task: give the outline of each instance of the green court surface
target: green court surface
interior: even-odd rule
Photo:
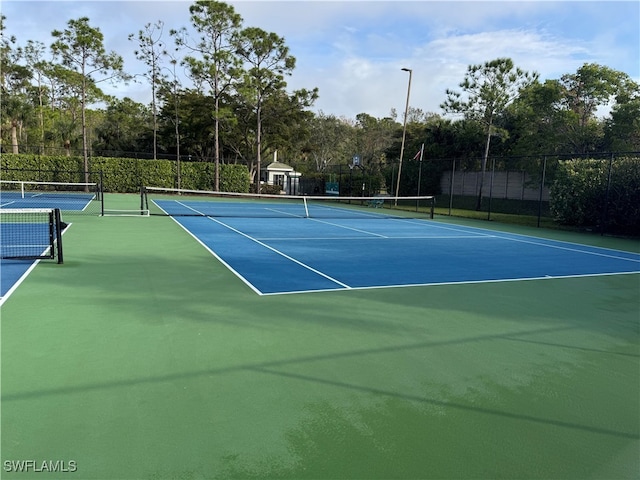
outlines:
[[[640,473],[640,274],[526,281],[258,296],[168,217],[73,217],[64,238],[65,264],[41,262],[1,307],[1,478],[146,479],[376,479],[638,479]],[[638,241],[457,220],[466,224],[638,252]],[[136,196],[110,196],[111,208],[136,208]]]

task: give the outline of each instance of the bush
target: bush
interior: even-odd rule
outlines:
[[[139,191],[142,185],[170,188],[177,187],[177,163],[173,161],[123,158],[94,157],[90,158],[90,182],[98,182],[102,179],[104,192],[134,193]],[[2,180],[73,182],[84,182],[83,165],[83,157],[51,156],[43,156],[28,154],[3,154],[1,160]],[[215,165],[207,162],[180,162],[181,177],[180,188],[198,190],[214,190]],[[245,193],[249,191],[249,173],[245,165],[220,165],[220,191]]]
[[[636,235],[640,233],[640,158],[619,158],[611,162],[607,160],[584,159],[561,161],[554,182],[551,188],[550,211],[556,221],[565,225],[596,228],[607,232]]]

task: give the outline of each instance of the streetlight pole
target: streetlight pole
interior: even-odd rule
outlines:
[[[403,68],[400,70],[409,72],[409,79],[407,92],[406,105],[404,115],[403,131],[399,164],[398,172],[395,195],[395,206],[397,206],[397,199],[399,194],[399,190],[401,175],[402,163],[403,159],[405,142],[406,132],[407,118],[408,114],[410,93],[412,74],[412,69]]]

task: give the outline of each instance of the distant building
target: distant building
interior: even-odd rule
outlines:
[[[274,154],[274,161],[266,167],[266,185],[278,185],[283,193],[291,195],[295,195],[300,193],[299,181],[302,174],[298,172],[296,172],[294,168],[286,164],[277,161],[277,150]]]

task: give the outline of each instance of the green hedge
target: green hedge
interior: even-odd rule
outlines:
[[[575,226],[596,228],[607,232],[636,235],[640,233],[640,158],[616,158],[612,163],[608,160],[577,159],[560,162],[554,182],[551,188],[550,209],[555,220],[562,224]]]
[[[99,182],[101,172],[104,192],[128,193],[139,192],[141,185],[171,188],[177,187],[177,165],[176,161],[120,158],[92,157],[90,161],[89,169],[92,173],[88,181]],[[52,156],[42,156],[30,154],[3,154],[0,158],[1,179],[6,180],[80,182],[84,182],[84,166],[82,157]],[[185,189],[214,190],[215,164],[200,162],[180,162],[180,187]],[[220,165],[220,191],[249,193],[250,180],[247,168],[243,165],[225,165]]]

